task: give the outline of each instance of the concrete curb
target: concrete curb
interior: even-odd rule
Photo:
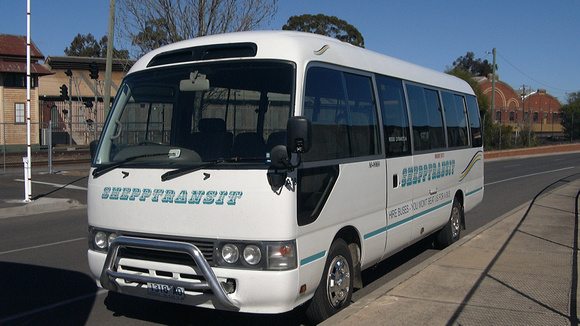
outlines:
[[[420,272],[435,262],[444,257],[498,223],[520,211],[527,209],[531,202],[529,201],[491,221],[485,225],[465,236],[452,245],[446,248],[394,279],[367,295],[340,312],[318,325],[324,326],[337,325],[364,308],[368,305]]]
[[[84,208],[87,206],[82,204],[77,200],[64,198],[41,198],[28,203],[19,200],[14,202],[22,203],[22,205],[0,209],[0,219],[21,216],[50,212],[54,212],[80,208]]]

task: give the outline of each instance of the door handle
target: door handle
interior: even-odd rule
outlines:
[[[431,189],[429,190],[429,194],[432,195],[436,194],[438,190],[437,189],[436,187],[435,189]]]

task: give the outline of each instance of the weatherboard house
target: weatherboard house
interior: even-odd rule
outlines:
[[[22,150],[27,143],[27,55],[27,41],[25,36],[0,34],[0,150],[9,150],[12,146]],[[38,145],[40,134],[38,124],[40,120],[39,111],[39,78],[53,73],[49,67],[38,62],[44,60],[44,56],[35,44],[31,41],[30,50],[31,63],[30,70],[31,75],[30,112],[30,121],[35,127],[31,127],[31,143]]]
[[[104,58],[75,57],[67,56],[51,56],[45,57],[35,44],[31,42],[31,145],[34,150],[46,145],[49,132],[49,120],[52,125],[52,144],[62,144],[87,145],[100,130],[106,115],[103,109],[104,82],[106,62]],[[0,151],[13,152],[25,150],[27,142],[26,106],[27,96],[26,36],[0,34]],[[114,60],[112,66],[111,103],[123,78],[134,62],[130,60]],[[94,62],[98,68],[99,76],[96,80],[90,78],[89,67]],[[63,96],[63,85],[66,90],[67,100]],[[97,133],[93,132],[96,126]],[[97,97],[97,103],[93,103]]]

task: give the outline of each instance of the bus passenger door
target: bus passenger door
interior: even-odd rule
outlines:
[[[403,157],[387,159],[387,206],[386,210],[387,226],[387,240],[384,257],[385,257],[408,245],[411,236],[412,226],[412,210],[413,188],[406,184],[407,172],[413,165],[413,161],[412,156],[407,156]]]
[[[387,233],[386,245],[383,257],[387,256],[404,247],[409,243],[411,233],[412,221],[412,187],[408,187],[406,183],[407,170],[413,166],[413,159],[411,155],[411,142],[410,129],[407,108],[402,80],[384,76],[376,75],[377,88],[380,102],[384,138],[386,162],[386,210],[385,214]]]

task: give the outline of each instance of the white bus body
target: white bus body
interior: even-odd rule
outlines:
[[[138,296],[224,310],[260,313],[282,313],[307,302],[309,315],[320,321],[348,305],[354,286],[360,286],[360,272],[424,237],[434,234],[443,246],[458,240],[464,212],[479,204],[483,196],[483,154],[479,113],[472,88],[462,80],[322,36],[307,33],[266,31],[235,33],[196,38],[159,48],[141,58],[127,75],[109,115],[93,161],[88,189],[89,265],[99,285],[107,289]]]

